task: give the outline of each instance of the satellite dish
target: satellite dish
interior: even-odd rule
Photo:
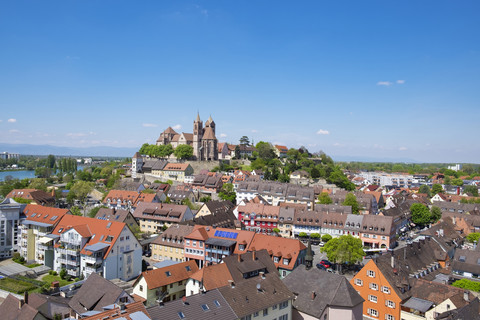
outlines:
[[[261,285],[259,282],[256,286],[257,290],[261,290]]]

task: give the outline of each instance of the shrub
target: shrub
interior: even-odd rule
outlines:
[[[332,236],[328,234],[323,235],[321,238],[323,240],[321,241],[325,243],[331,240],[332,238]]]
[[[464,289],[471,290],[476,292],[480,292],[480,283],[466,279],[460,279],[462,280],[458,280],[453,283],[452,282],[452,286]]]

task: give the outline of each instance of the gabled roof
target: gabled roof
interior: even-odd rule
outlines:
[[[63,216],[70,211],[67,209],[63,209],[48,207],[37,205],[28,204],[24,209],[23,212],[25,215],[27,221],[33,221],[45,223],[53,225],[60,221]]]
[[[20,308],[20,300],[11,294],[9,294],[0,306],[0,314],[2,315],[2,319],[11,319],[34,320],[38,314],[38,310],[27,304],[23,304]]]
[[[120,209],[118,209],[100,208],[96,215],[95,216],[96,219],[107,220],[122,222],[126,222],[125,221],[130,213],[128,210]]]
[[[55,201],[55,197],[51,194],[41,190],[33,189],[14,189],[7,194],[6,198],[21,198],[23,199],[35,201],[37,203],[41,204],[54,203]]]
[[[244,278],[243,275],[248,272],[261,270],[267,273],[277,274],[278,276],[278,271],[274,263],[267,250],[263,249],[255,252],[254,255],[253,252],[248,252],[241,254],[237,254],[225,257],[223,260],[223,264],[227,266],[230,273],[235,283],[242,282]]]
[[[106,310],[97,314],[87,317],[82,317],[81,320],[103,320],[107,319],[130,320],[146,320],[150,318],[146,309],[142,301],[132,302],[134,303],[125,304],[123,309],[123,311],[119,305],[115,304],[112,309]]]
[[[189,277],[202,283],[206,290],[209,291],[229,284],[229,280],[233,280],[232,276],[226,264],[223,263],[207,266],[199,270]]]
[[[116,202],[118,198],[122,201],[130,201],[132,205],[135,203],[139,195],[140,194],[136,191],[116,190],[110,190],[109,192],[103,201],[103,203],[107,203],[107,199],[113,202]]]
[[[235,287],[229,286],[225,286],[218,289],[236,314],[237,318],[241,318],[277,304],[287,301],[294,298],[294,295],[280,279],[277,274],[265,274],[264,278],[260,277],[254,277],[235,283]]]
[[[270,236],[256,233],[248,249],[249,251],[265,249],[273,251],[273,252],[276,257],[279,252],[281,254],[281,258],[278,263],[275,263],[276,267],[284,269],[293,270],[297,261],[298,257],[302,250],[306,250],[306,246],[300,241],[296,239],[291,239],[279,237]],[[283,262],[283,258],[289,259],[289,264],[285,265]]]
[[[73,228],[84,237],[89,238],[84,248],[82,248],[81,254],[91,254],[91,252],[86,251],[85,248],[99,242],[109,244],[109,248],[105,252],[104,257],[107,257],[114,244],[119,237],[122,231],[126,226],[126,224],[122,222],[110,221],[73,215],[64,215],[52,232],[52,234],[59,235]]]
[[[322,271],[316,268],[306,269],[305,265],[300,265],[283,279],[284,284],[297,296],[292,305],[299,311],[310,315],[319,319],[324,312],[326,308],[331,306],[343,308],[351,309],[360,304],[365,300],[360,296],[344,276],[339,275]]]
[[[185,171],[190,165],[187,163],[169,163],[162,169],[165,171]]]
[[[204,131],[203,138],[201,139],[214,140],[216,139],[213,129],[210,127],[206,127]]]
[[[102,311],[105,306],[111,305],[117,302],[119,298],[125,291],[111,282],[105,279],[96,273],[92,273],[74,295],[70,300],[69,305],[77,314],[81,314],[91,310]]]
[[[188,261],[161,268],[147,271],[143,272],[137,279],[134,284],[134,286],[138,283],[141,278],[144,278],[148,287],[148,291],[154,289],[190,278],[194,273],[198,271],[198,266],[194,260]]]

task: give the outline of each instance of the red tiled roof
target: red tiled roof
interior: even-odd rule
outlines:
[[[137,279],[134,285],[143,277],[147,284],[149,290],[161,287],[166,285],[188,279],[192,275],[198,271],[198,266],[194,260],[188,261],[161,268],[147,271],[143,272]]]
[[[26,220],[31,221],[35,221],[39,222],[46,223],[53,225],[59,221],[63,216],[70,211],[67,209],[63,209],[48,207],[37,205],[28,204],[23,211],[26,216]]]
[[[117,201],[117,199],[129,201],[133,204],[136,202],[139,195],[139,193],[135,191],[117,190],[111,190],[102,202],[107,203],[108,198],[109,199],[113,202],[113,201]]]

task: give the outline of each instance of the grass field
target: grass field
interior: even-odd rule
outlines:
[[[72,281],[62,280],[59,275],[56,276],[48,274],[42,278],[42,282],[50,284],[50,286],[53,281],[59,281],[59,283],[60,287],[65,286],[74,282],[75,281]]]
[[[19,294],[25,293],[23,292],[28,291],[32,291],[38,288],[37,287],[37,286],[31,283],[25,281],[12,279],[10,278],[2,278],[4,279],[0,279],[0,289]]]

